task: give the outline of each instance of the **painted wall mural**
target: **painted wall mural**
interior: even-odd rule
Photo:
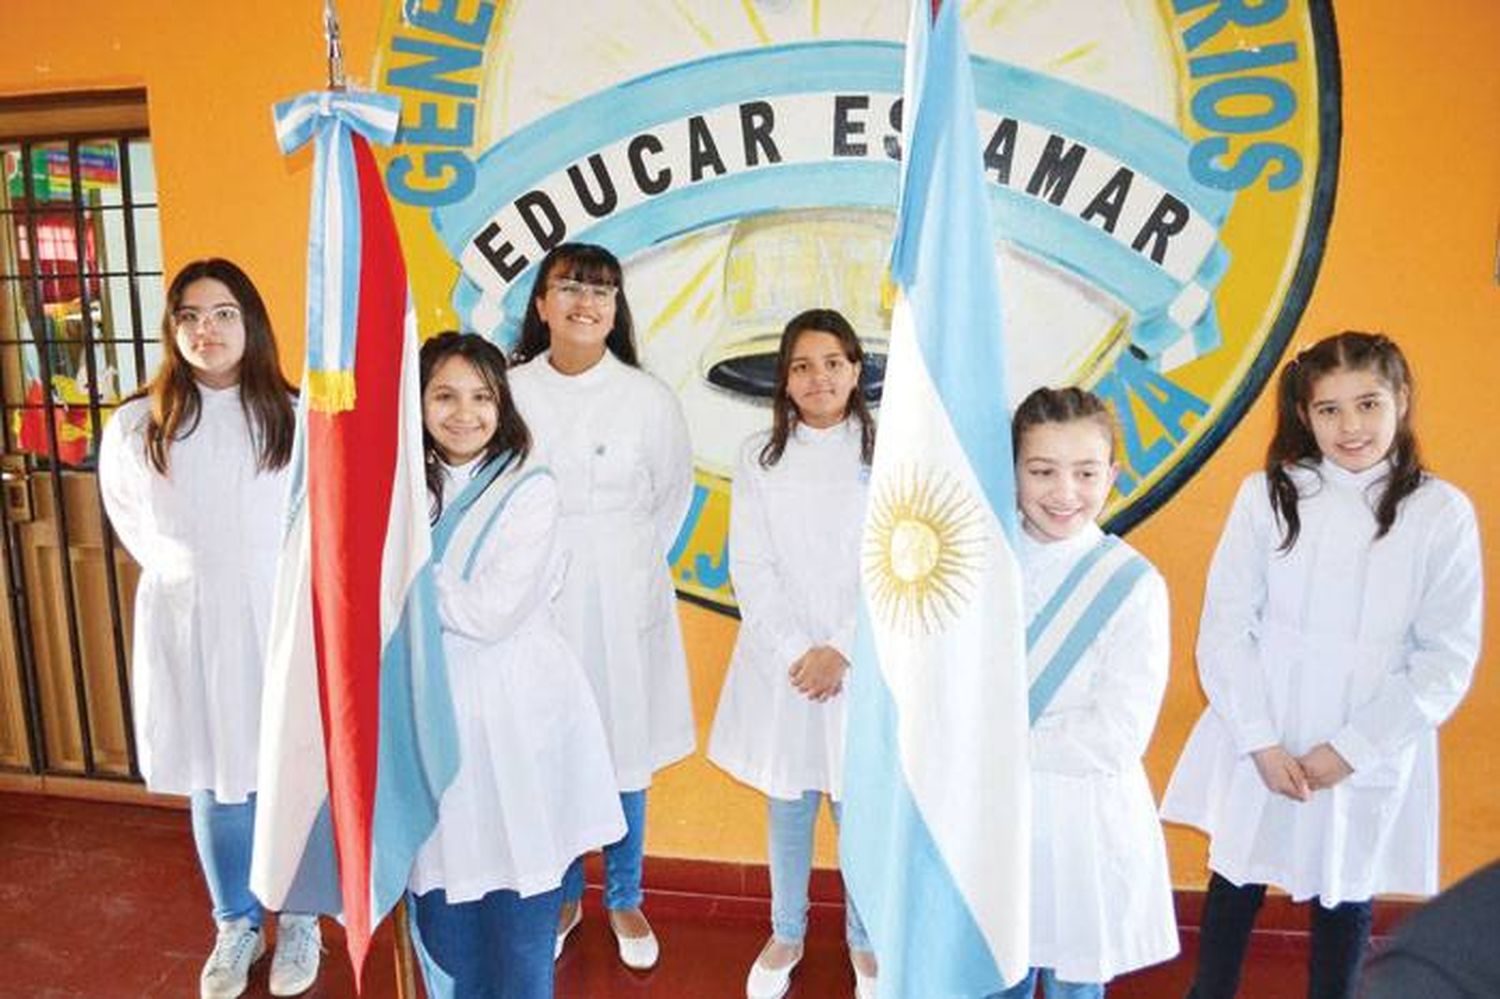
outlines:
[[[740,439],[766,426],[776,338],[789,316],[812,305],[838,308],[851,318],[872,357],[866,390],[878,394],[892,303],[885,278],[901,153],[901,92],[907,3],[893,0],[670,0],[476,3],[390,0],[378,45],[376,86],[404,99],[402,134],[383,162],[411,268],[424,333],[460,325],[512,343],[540,257],[560,240],[602,242],[623,259],[644,364],[678,391],[693,433],[698,480],[691,514],[672,556],[680,594],[732,611],[727,569],[728,480]],[[962,5],[976,85],[1015,399],[1041,384],[1081,384],[1105,395],[1121,420],[1121,477],[1107,510],[1111,528],[1123,532],[1166,501],[1231,430],[1275,366],[1312,286],[1332,205],[1339,141],[1338,59],[1328,0],[970,0]]]

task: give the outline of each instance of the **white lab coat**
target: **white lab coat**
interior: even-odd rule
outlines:
[[[1386,465],[1355,474],[1326,462],[1291,471],[1300,491],[1301,537],[1288,553],[1277,552],[1282,535],[1267,498],[1263,473],[1251,476],[1241,487],[1211,566],[1197,646],[1199,675],[1209,703],[1180,757],[1163,805],[1163,817],[1199,827],[1211,836],[1209,867],[1236,883],[1273,883],[1300,901],[1317,896],[1326,907],[1387,892],[1429,894],[1437,890],[1438,779],[1436,729],[1465,696],[1478,653],[1482,614],[1481,559],[1475,515],[1467,499],[1451,485],[1431,478],[1405,500],[1389,534],[1376,541],[1374,511]],[[1303,804],[1268,791],[1257,773],[1251,752],[1278,744],[1299,755],[1328,741],[1355,770],[1351,776]]]
[[[515,400],[536,441],[544,447],[558,482],[563,507],[558,540],[569,562],[558,609],[563,632],[578,655],[596,695],[610,740],[620,792],[647,788],[654,771],[691,754],[696,742],[686,661],[667,556],[685,516],[693,491],[692,453],[687,428],[676,395],[653,375],[626,365],[607,352],[593,368],[572,377],[556,371],[545,353],[510,372]]]
[[[729,544],[731,574],[742,621],[717,710],[709,746],[709,758],[733,776],[772,797],[791,800],[812,789],[841,799],[846,698],[842,692],[819,704],[794,689],[788,675],[791,664],[816,645],[830,645],[851,661],[859,594],[859,549],[870,469],[861,462],[859,422],[848,420],[828,429],[797,425],[779,462],[767,470],[758,463],[769,432],[754,434],[743,444],[733,482]]]
[[[105,507],[117,535],[142,568],[134,612],[131,689],[139,765],[149,790],[180,795],[209,789],[221,803],[240,803],[256,788],[258,734],[265,649],[286,498],[287,469],[261,473],[256,466],[256,453],[237,386],[217,391],[200,385],[201,417],[195,429],[169,447],[169,475],[158,474],[147,460],[143,437],[151,403],[145,397],[122,405],[104,427],[99,460],[99,479]]]
[[[461,766],[440,802],[438,823],[418,853],[409,884],[418,894],[442,887],[450,904],[475,900],[494,890],[514,890],[524,897],[557,887],[568,865],[578,856],[624,836],[625,827],[603,727],[584,673],[558,629],[551,604],[564,566],[556,545],[559,499],[551,474],[532,474],[515,488],[494,526],[483,535],[467,580],[463,575],[468,553],[449,550],[436,571],[442,638],[458,733]],[[445,510],[468,483],[477,463],[445,469]],[[488,489],[504,491],[539,466],[534,456],[519,472],[504,472]]]
[[[1170,668],[1170,625],[1167,586],[1154,569],[1142,577],[1088,648],[1033,726],[1030,741],[1033,801],[1031,939],[1031,965],[1053,968],[1063,981],[1104,982],[1121,973],[1170,959],[1179,951],[1166,849],[1154,798],[1141,760],[1153,731]],[[1092,525],[1075,537],[1045,544],[1023,534],[1020,549],[1027,620],[1045,604],[1075,565],[1100,543],[1101,531]]]

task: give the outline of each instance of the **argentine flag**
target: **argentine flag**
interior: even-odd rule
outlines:
[[[988,996],[1027,971],[1030,836],[1027,691],[1013,462],[1010,443],[999,289],[976,130],[972,78],[956,1],[944,3],[929,31],[929,0],[915,0],[906,69],[907,135],[892,272],[898,290],[862,551],[862,600],[852,682],[840,855],[846,883],[868,929],[880,964],[881,999],[936,999]]]

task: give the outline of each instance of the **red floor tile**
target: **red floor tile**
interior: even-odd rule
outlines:
[[[213,930],[185,813],[149,807],[85,802],[0,792],[0,999],[143,999],[196,996],[198,970],[213,942]],[[684,890],[694,879],[680,861],[649,864],[647,910],[662,942],[662,961],[651,973],[634,973],[620,964],[595,889],[586,897],[585,919],[558,965],[557,999],[732,999],[743,995],[744,976],[769,931],[766,901],[743,893],[765,879],[759,870],[715,872],[710,895]],[[841,999],[852,995],[853,983],[842,938],[836,879],[830,874],[816,879],[806,954],[786,999]],[[1300,999],[1305,993],[1305,936],[1292,930],[1256,933],[1240,999]],[[1184,954],[1167,964],[1118,979],[1109,988],[1110,999],[1176,999],[1185,993],[1196,937],[1191,928],[1184,931]],[[325,970],[308,999],[354,996],[352,978],[337,925],[325,919]],[[395,999],[393,936],[388,925],[378,933],[366,975],[366,999]],[[247,998],[266,997],[267,959],[257,964]]]

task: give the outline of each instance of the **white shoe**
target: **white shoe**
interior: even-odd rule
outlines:
[[[633,970],[649,970],[657,964],[660,950],[657,938],[649,926],[646,934],[638,937],[628,937],[619,933],[611,918],[610,925],[616,937],[620,961]]]
[[[788,990],[792,973],[802,959],[803,951],[799,950],[791,962],[781,968],[771,968],[762,963],[761,956],[757,956],[746,981],[746,999],[780,999]]]
[[[281,914],[278,919],[275,949],[269,977],[269,989],[272,996],[285,997],[300,995],[311,987],[317,978],[321,954],[321,934],[318,918],[315,914]]]
[[[219,923],[215,945],[200,974],[200,999],[237,999],[244,991],[247,985],[250,968],[265,952],[264,936],[259,928],[252,926],[247,916],[235,920]]]
[[[877,999],[877,974],[865,975],[853,961],[851,953],[851,967],[854,971],[855,981],[855,999]]]
[[[580,925],[582,916],[582,906],[580,901],[574,905],[573,916],[566,926],[555,934],[554,961],[559,959],[563,951],[566,941],[571,933]]]

